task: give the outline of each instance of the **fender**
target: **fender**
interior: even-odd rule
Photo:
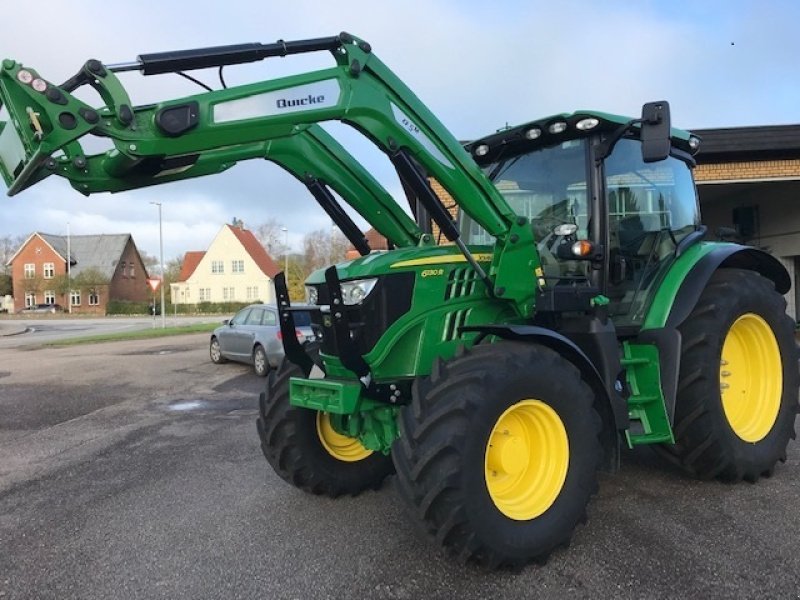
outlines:
[[[684,322],[696,305],[699,298],[714,272],[721,268],[736,268],[752,270],[771,280],[779,294],[786,294],[791,287],[791,279],[786,269],[776,258],[761,250],[736,244],[720,243],[703,243],[695,246],[686,252],[673,267],[664,279],[643,323],[642,329],[676,328]]]
[[[563,356],[578,368],[583,378],[593,390],[595,397],[601,406],[601,415],[608,426],[604,427],[603,443],[606,450],[606,468],[613,473],[619,466],[619,452],[617,431],[627,429],[629,424],[627,401],[615,387],[615,380],[621,370],[619,366],[619,351],[614,337],[614,347],[609,354],[616,358],[617,368],[609,381],[605,381],[598,368],[579,345],[560,333],[540,326],[504,324],[465,326],[460,328],[460,332],[479,332],[475,344],[480,343],[486,336],[494,336],[507,340],[537,343],[556,351],[559,355]],[[598,350],[602,345],[602,337],[598,336]],[[608,325],[613,328],[609,320]]]

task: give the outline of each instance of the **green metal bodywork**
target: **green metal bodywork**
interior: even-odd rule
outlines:
[[[364,358],[373,382],[407,382],[429,374],[437,360],[452,358],[459,346],[472,344],[477,334],[459,332],[464,325],[525,324],[536,312],[536,297],[544,285],[536,241],[528,220],[518,217],[472,157],[406,85],[357,38],[343,35],[333,53],[335,67],[196,95],[136,108],[112,70],[83,70],[106,104],[97,110],[13,60],[4,60],[0,69],[0,100],[10,119],[0,123],[0,171],[12,195],[52,174],[64,177],[80,193],[117,192],[223,172],[242,160],[265,159],[280,165],[301,182],[317,181],[333,190],[397,248],[336,265],[340,281],[377,277],[402,272],[413,272],[413,293],[409,310],[389,326]],[[319,123],[336,119],[355,127],[390,157],[404,150],[457,201],[458,207],[495,239],[494,245],[468,249],[489,277],[481,280],[463,253],[454,246],[435,246],[431,235],[424,233],[379,183]],[[397,436],[396,408],[368,397],[360,380],[336,356],[323,354],[325,379],[291,378],[291,404],[330,413],[332,426],[341,433],[359,438],[366,448],[387,452]],[[658,351],[652,346],[624,343],[621,350],[630,390],[629,413],[632,420],[642,424],[642,432],[627,432],[628,444],[672,441],[672,435],[660,384]],[[684,276],[713,246],[700,243],[688,249],[668,269],[649,304],[643,329],[662,327]],[[162,111],[189,106],[196,122],[178,135],[170,135],[157,124]],[[590,115],[615,128],[628,122],[624,117],[587,110],[530,122],[539,125],[561,118],[571,120]],[[78,141],[89,133],[112,141],[114,149],[87,157]],[[674,128],[673,145],[686,147],[690,134]],[[308,284],[323,284],[323,270],[310,275]],[[44,82],[36,90],[27,78]],[[597,296],[595,306],[604,305],[604,297]]]

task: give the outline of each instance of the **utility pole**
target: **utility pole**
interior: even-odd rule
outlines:
[[[72,312],[72,304],[71,281],[71,243],[70,226],[70,222],[67,222],[67,263],[66,267],[67,271],[67,283],[68,281],[67,290],[67,297],[68,313],[71,314]]]
[[[166,328],[165,295],[165,292],[164,285],[165,287],[163,241],[162,216],[162,203],[151,201],[150,204],[158,206],[159,226],[160,261],[161,277],[161,292],[160,297],[162,329]]]

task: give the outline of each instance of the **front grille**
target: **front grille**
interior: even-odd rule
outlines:
[[[444,300],[446,301],[452,299],[460,298],[472,295],[475,291],[478,279],[477,275],[474,269],[465,267],[461,268],[453,269],[450,273],[445,291]]]
[[[350,335],[356,346],[358,353],[362,355],[368,353],[391,325],[410,310],[413,293],[415,272],[403,272],[379,276],[374,289],[361,304],[344,307],[350,326]],[[323,331],[321,350],[324,354],[339,355],[336,339],[330,326],[329,316],[322,313],[318,312],[314,315],[315,325]],[[326,284],[317,284],[319,305],[330,304],[329,296]]]

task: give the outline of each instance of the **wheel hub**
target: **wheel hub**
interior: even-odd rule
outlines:
[[[364,447],[359,440],[342,434],[336,431],[331,422],[330,414],[321,412],[317,412],[316,424],[318,436],[323,447],[330,455],[339,460],[346,462],[356,462],[365,459],[371,455],[372,451]]]
[[[735,434],[745,441],[755,443],[765,438],[775,424],[780,408],[783,384],[781,355],[775,336],[769,324],[759,314],[747,313],[742,315],[734,322],[725,338],[722,349],[720,365],[720,391],[724,413],[728,422]]]
[[[564,424],[556,411],[546,403],[538,400],[527,399],[510,406],[498,419],[490,435],[486,449],[485,464],[485,475],[488,491],[496,507],[505,515],[514,520],[529,520],[540,516],[555,502],[565,482],[569,463],[569,443]]]

